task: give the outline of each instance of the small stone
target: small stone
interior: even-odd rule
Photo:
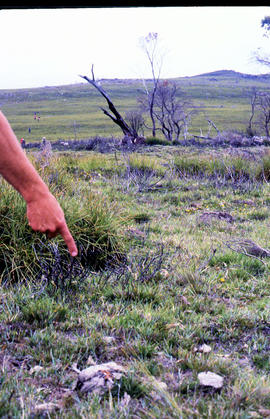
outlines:
[[[90,366],[92,365],[96,365],[96,363],[91,355],[90,355],[87,360],[86,364]]]
[[[36,365],[36,366],[30,369],[29,373],[32,374],[37,373],[43,370],[44,368],[42,366]]]
[[[224,380],[223,377],[222,377],[215,373],[208,371],[206,372],[202,372],[198,374],[198,378],[200,382],[201,385],[213,387],[217,389],[222,388]]]
[[[198,349],[198,351],[204,353],[208,353],[212,351],[210,350],[212,350],[210,346],[206,344],[201,345]]]
[[[46,412],[51,412],[56,409],[59,409],[59,405],[55,403],[49,402],[48,403],[44,403],[36,405],[34,410],[36,414]]]
[[[103,363],[105,364],[94,365],[89,367],[81,371],[78,376],[78,380],[75,389],[81,391],[82,393],[91,392],[98,394],[103,394],[111,388],[116,380],[120,380],[123,374],[126,373],[126,369],[122,366],[113,362]]]
[[[161,269],[160,272],[161,276],[165,279],[167,279],[168,278],[170,274],[169,273],[166,269]]]
[[[104,338],[103,336],[103,341],[104,339],[105,343],[110,344],[114,342],[115,340],[115,338],[110,336],[105,336]]]

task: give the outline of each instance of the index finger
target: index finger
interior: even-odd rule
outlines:
[[[65,222],[64,225],[58,230],[59,232],[62,236],[68,248],[70,255],[74,257],[77,256],[78,252],[78,250],[74,240]]]

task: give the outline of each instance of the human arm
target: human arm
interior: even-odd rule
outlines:
[[[48,233],[49,238],[61,234],[66,243],[69,251],[72,256],[76,256],[78,252],[73,238],[67,227],[63,211],[55,198],[50,192],[48,188],[26,156],[18,142],[16,137],[4,114],[0,110],[0,173],[22,196],[26,202],[27,208],[27,215],[29,223],[33,230]]]

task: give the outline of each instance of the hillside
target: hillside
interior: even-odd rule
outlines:
[[[103,113],[101,109],[106,103],[99,93],[88,82],[81,82],[78,77],[79,82],[75,84],[24,89],[0,90],[0,107],[9,119],[18,137],[24,137],[26,141],[36,141],[45,136],[52,140],[80,138],[87,138],[97,135],[106,137],[113,136],[121,136],[122,132]],[[196,135],[208,129],[207,119],[214,121],[220,131],[227,130],[245,130],[250,116],[250,100],[254,88],[265,91],[270,89],[270,74],[256,75],[243,74],[230,70],[222,70],[190,77],[182,77],[171,79],[177,83],[180,89],[179,95],[189,100],[196,112],[192,118],[189,131],[191,135]],[[102,79],[100,82],[109,95],[119,111],[124,115],[127,111],[138,108],[138,98],[145,94],[141,79]],[[38,112],[41,118],[38,125],[33,119],[34,112]],[[144,135],[150,135],[149,131]]]
[[[270,75],[269,73],[257,75],[252,74],[248,74],[234,71],[235,70],[219,70],[217,71],[200,74],[201,75],[192,76],[193,78],[204,77],[214,77],[218,79],[219,78],[229,78],[234,79],[236,78],[253,80],[260,81],[269,81],[270,79]]]

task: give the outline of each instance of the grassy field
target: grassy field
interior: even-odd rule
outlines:
[[[270,199],[270,155],[268,147],[219,149],[156,145],[141,147],[135,152],[98,153],[94,151],[55,152],[42,161],[39,150],[26,153],[63,207],[68,224],[79,248],[79,256],[71,261],[61,238],[48,240],[42,235],[31,231],[26,221],[24,200],[6,183],[1,179],[0,225],[0,418],[218,418],[243,419],[270,417],[270,276],[269,241]],[[58,98],[57,88],[49,88],[33,90],[31,100],[27,97],[32,91],[13,91],[11,98],[1,93],[2,108],[20,137],[32,120],[34,112],[40,111],[41,119],[36,126],[36,137],[68,138],[68,124],[75,120],[79,123],[82,136],[112,134],[109,121],[100,119],[101,132],[96,131],[89,108],[98,116],[95,93],[89,86],[80,86],[82,98],[77,98],[77,86],[62,88],[71,94],[66,100]],[[112,361],[124,368],[124,374],[101,394],[97,382],[91,391],[83,392],[78,383],[78,371]],[[223,381],[218,388],[200,381],[201,372],[213,372]],[[239,121],[248,99],[244,96],[236,99]],[[219,118],[225,118],[221,108],[210,106],[220,102],[211,98],[208,105]],[[232,114],[233,97],[227,99],[228,119]],[[111,383],[111,374],[107,370],[105,383]],[[194,99],[198,91],[198,79],[193,91]],[[223,79],[224,95],[229,82]],[[126,103],[134,104],[127,94]]]
[[[81,83],[78,77],[79,84],[64,86],[14,90],[0,90],[0,107],[7,116],[11,123],[17,136],[25,138],[26,142],[40,141],[43,136],[52,141],[60,139],[66,140],[74,138],[87,138],[98,135],[105,137],[116,136],[121,137],[122,133],[101,110],[101,106],[106,106],[105,101],[95,89],[86,82]],[[216,125],[220,131],[235,130],[242,131],[246,130],[251,111],[250,100],[253,88],[261,89],[266,92],[269,88],[269,77],[264,76],[249,78],[241,76],[237,73],[224,71],[203,76],[190,77],[175,79],[186,98],[191,100],[196,112],[190,123],[189,135],[197,135],[201,133],[206,134],[208,129],[207,117],[211,119]],[[137,99],[143,92],[142,82],[138,80],[102,80],[102,85],[122,114],[131,109],[138,108]],[[40,117],[39,122],[33,118],[36,111]],[[146,130],[145,135],[151,135],[151,132]]]
[[[2,182],[1,214],[9,221],[1,224],[1,260],[2,272],[0,311],[0,362],[1,368],[0,417],[28,417],[75,418],[269,418],[270,406],[269,316],[270,272],[270,259],[251,252],[244,240],[250,240],[260,248],[267,248],[269,241],[269,200],[270,156],[264,148],[255,149],[248,155],[243,151],[206,150],[202,153],[189,148],[153,146],[131,154],[99,154],[92,152],[55,154],[41,173],[63,206],[72,232],[83,256],[84,242],[97,244],[101,236],[115,245],[103,247],[103,254],[122,255],[115,264],[104,265],[102,270],[80,269],[72,272],[62,241],[58,239],[48,243],[40,234],[31,234],[24,219],[24,202],[6,183]],[[73,368],[82,369],[111,360],[126,368],[126,374],[105,394],[82,393],[76,388],[77,374]],[[207,370],[223,377],[222,389],[200,385],[198,374]],[[37,156],[33,153],[30,157],[35,164]]]

